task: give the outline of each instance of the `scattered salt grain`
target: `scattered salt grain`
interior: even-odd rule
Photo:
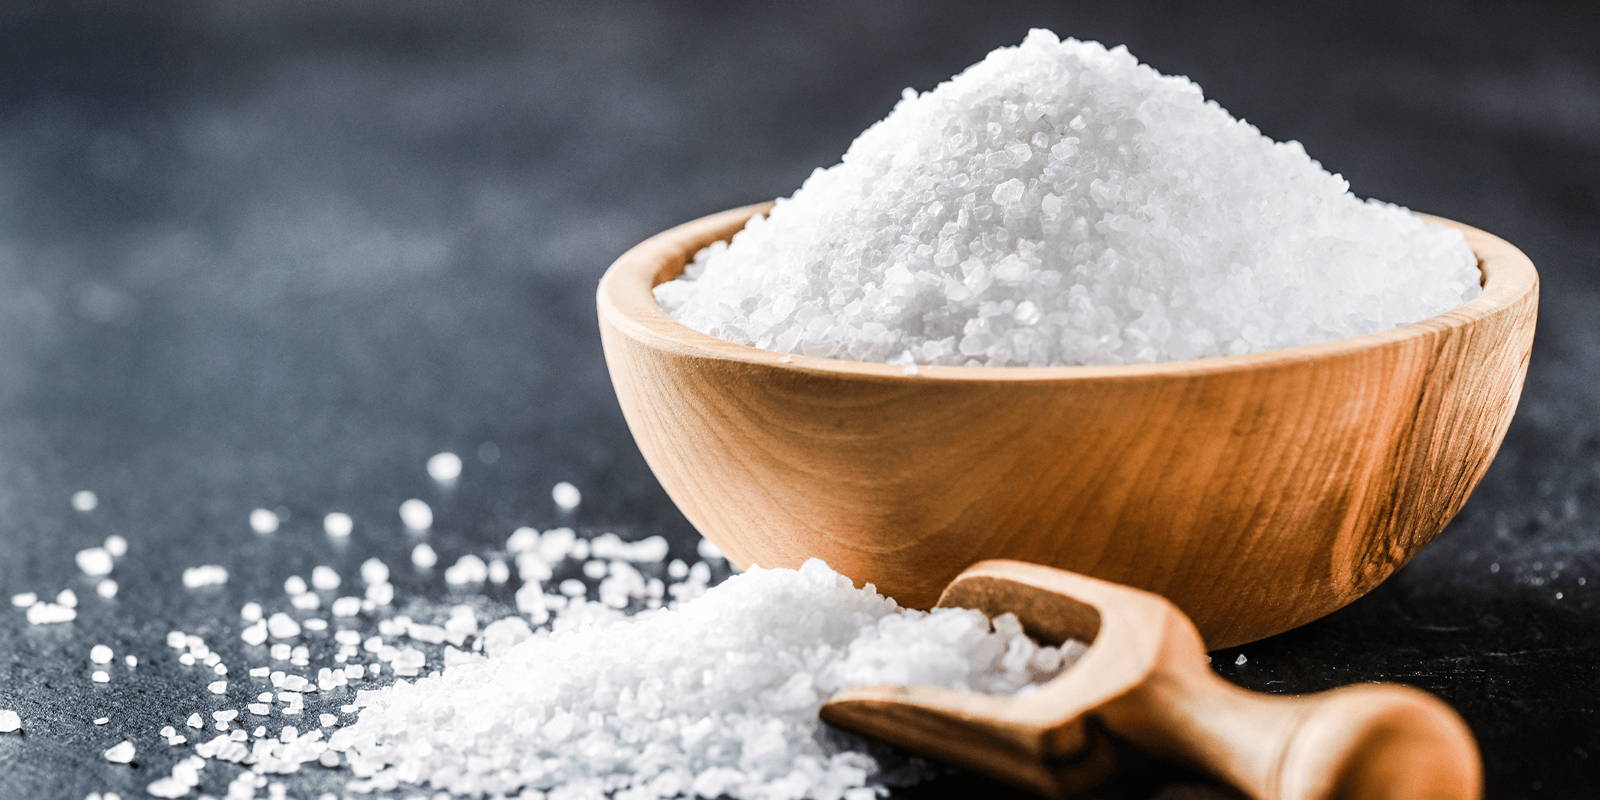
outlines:
[[[92,722],[94,725],[101,726],[109,723],[109,717],[101,717],[93,719]]]
[[[313,588],[324,591],[331,591],[337,589],[341,583],[341,578],[335,570],[325,565],[318,565],[313,568],[310,582]]]
[[[69,609],[76,608],[78,604],[78,598],[74,590],[70,589],[63,589],[56,595],[56,603],[61,606]]]
[[[114,579],[106,578],[96,582],[95,589],[97,595],[104,599],[111,599],[115,597],[119,590],[119,585]]]
[[[100,577],[109,574],[115,566],[111,554],[103,547],[97,546],[77,551],[75,555],[75,560],[78,567],[83,573],[91,577]]]
[[[91,648],[89,657],[92,662],[98,664],[108,664],[114,659],[114,651],[108,646],[101,644],[97,644]]]
[[[561,481],[554,485],[551,492],[552,499],[560,509],[569,511],[577,507],[581,502],[581,492],[572,484],[566,481]]]
[[[427,471],[431,478],[440,483],[451,483],[458,479],[462,469],[462,461],[457,455],[451,452],[440,452],[429,458],[426,465]]]
[[[274,511],[263,508],[258,508],[251,511],[248,518],[251,529],[258,534],[272,534],[278,530],[280,523],[280,519]]]
[[[187,588],[199,588],[224,584],[228,581],[228,572],[225,567],[218,565],[203,565],[184,569],[182,576],[182,583]]]
[[[1246,664],[1248,660],[1246,656],[1241,653],[1235,660],[1235,666],[1242,666]]]
[[[110,679],[109,674],[103,670],[95,670],[91,675],[91,680],[96,683],[108,683]]]
[[[432,526],[434,519],[432,510],[427,503],[419,499],[412,498],[406,500],[400,505],[399,512],[402,522],[407,529],[414,531],[425,531]]]
[[[438,560],[438,556],[432,547],[425,543],[420,543],[412,550],[411,560],[416,567],[423,569],[429,569],[436,565]]]
[[[353,520],[351,516],[342,512],[331,512],[324,516],[323,524],[326,535],[336,538],[344,538],[349,536],[353,530]]]
[[[70,503],[73,508],[80,512],[88,512],[94,510],[98,505],[98,497],[94,492],[87,490],[80,490],[73,493],[70,498]]]
[[[272,639],[289,639],[299,636],[301,632],[301,627],[298,622],[288,615],[282,612],[278,612],[271,615],[266,621],[267,630]]]
[[[0,709],[0,733],[14,733],[20,731],[22,725],[20,715],[16,711],[8,709]]]
[[[365,560],[360,566],[359,571],[363,582],[370,585],[387,583],[390,574],[389,569],[385,563],[376,557]]]
[[[107,537],[102,546],[115,558],[120,558],[127,553],[128,545],[127,541],[124,537],[114,534]]]
[[[11,598],[11,602],[14,607],[25,608],[32,606],[38,602],[38,593],[30,592],[14,594]]]
[[[814,172],[796,192],[732,237],[700,251],[680,279],[658,285],[655,294],[667,312],[691,329],[778,352],[900,364],[1019,366],[1134,363],[1233,355],[1370,333],[1443,313],[1480,293],[1476,260],[1459,231],[1427,224],[1398,206],[1355,198],[1343,177],[1328,173],[1295,142],[1277,143],[1207,99],[1190,79],[1162,76],[1126,51],[1035,30],[1019,46],[1002,48],[929,92],[907,90],[889,115],[857,137],[839,164]]]
[[[131,762],[135,754],[135,746],[130,742],[125,740],[104,751],[103,755],[106,760],[113,763],[126,764]]]

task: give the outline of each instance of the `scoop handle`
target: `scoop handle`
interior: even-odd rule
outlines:
[[[1482,790],[1481,766],[1475,742],[1465,723],[1448,705],[1424,691],[1395,684],[1358,684],[1310,695],[1284,696],[1255,693],[1227,683],[1208,668],[1182,672],[1164,671],[1133,693],[1101,709],[1108,727],[1143,748],[1182,759],[1224,779],[1259,800],[1479,800]]]

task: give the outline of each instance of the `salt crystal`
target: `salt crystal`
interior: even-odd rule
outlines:
[[[301,626],[293,618],[282,612],[275,612],[266,621],[267,632],[274,639],[289,639],[299,636],[301,632]]]
[[[16,711],[8,709],[0,709],[0,733],[14,733],[20,731],[22,725],[20,715]]]
[[[69,609],[74,608],[78,605],[78,599],[76,593],[71,589],[63,589],[56,595],[56,603],[59,605]]]
[[[94,510],[98,505],[98,497],[94,492],[87,490],[78,490],[71,495],[70,499],[70,503],[73,508],[80,512],[88,512]]]
[[[552,499],[560,509],[569,511],[577,507],[581,501],[581,492],[572,484],[564,480],[554,485],[551,492]]]
[[[92,647],[90,651],[90,659],[93,663],[100,664],[108,664],[114,659],[114,651],[108,646],[101,644],[97,644]]]
[[[125,555],[128,548],[128,544],[126,539],[120,535],[112,534],[105,539],[103,546],[114,558],[119,558]]]
[[[431,546],[425,543],[420,543],[413,549],[411,559],[414,565],[419,568],[426,569],[431,568],[436,565],[438,558],[436,553]]]
[[[94,670],[91,675],[91,681],[98,683],[108,683],[110,679],[109,674],[103,670]]]
[[[436,481],[442,483],[452,483],[459,477],[462,467],[462,461],[457,455],[451,452],[440,452],[429,458],[426,467],[428,474]]]
[[[284,583],[284,589],[285,593],[292,596],[306,593],[308,590],[308,586],[304,578],[296,575],[286,579]]]
[[[1236,666],[1242,666],[1246,664],[1248,659],[1245,655],[1241,654],[1240,653],[1234,662]]]
[[[251,511],[249,515],[249,525],[256,534],[271,534],[278,530],[280,523],[279,517],[274,511],[263,508],[258,508]]]
[[[118,584],[114,579],[106,578],[96,582],[95,589],[97,595],[104,599],[112,599],[117,595],[119,588]]]
[[[1019,366],[1133,363],[1224,356],[1331,340],[1378,331],[1446,312],[1480,294],[1477,261],[1459,231],[1427,224],[1398,206],[1355,198],[1344,179],[1325,170],[1295,142],[1277,143],[1210,101],[1187,78],[1162,76],[1126,51],[1035,30],[1018,46],[1001,48],[928,93],[907,92],[887,117],[859,135],[839,164],[813,173],[795,193],[731,238],[701,250],[681,276],[654,289],[662,308],[687,327],[736,342],[785,353],[900,364]]]
[[[359,571],[362,579],[366,584],[379,584],[386,583],[390,575],[390,571],[384,562],[376,558],[369,558],[360,565]]]
[[[11,598],[11,602],[14,607],[22,608],[26,608],[35,604],[39,601],[37,593],[29,592],[14,594]]]
[[[434,517],[432,510],[426,502],[415,498],[404,500],[399,509],[400,516],[405,527],[413,531],[423,531],[428,529],[432,526]]]
[[[131,742],[124,740],[103,752],[104,759],[113,763],[126,764],[131,762],[135,754],[135,747]]]
[[[187,588],[198,588],[225,584],[228,579],[228,572],[226,568],[220,565],[203,565],[184,569],[182,576],[182,583]]]
[[[344,538],[349,536],[353,530],[353,520],[351,516],[342,512],[329,512],[324,518],[323,523],[325,534],[335,538]]]
[[[211,681],[207,686],[208,691],[213,694],[220,695],[225,693],[227,689],[227,681],[223,680]]]
[[[91,722],[95,725],[99,726],[104,725],[109,723],[109,717],[100,717],[95,719]]]
[[[109,574],[114,566],[113,559],[110,553],[103,547],[96,546],[78,551],[75,556],[75,560],[78,567],[83,573],[92,577],[100,577]]]
[[[66,606],[53,603],[37,603],[28,607],[26,613],[26,620],[33,625],[52,624],[70,622],[76,618],[77,614],[76,609]]]

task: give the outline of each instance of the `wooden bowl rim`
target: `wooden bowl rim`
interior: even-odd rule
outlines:
[[[779,369],[899,382],[1041,382],[1103,378],[1163,377],[1232,372],[1344,356],[1444,331],[1467,327],[1511,307],[1538,289],[1538,275],[1531,261],[1518,248],[1486,231],[1442,217],[1418,213],[1425,221],[1461,231],[1478,260],[1484,283],[1480,296],[1443,314],[1390,329],[1354,337],[1241,355],[1138,364],[1031,367],[983,367],[920,365],[911,373],[899,365],[782,353],[725,340],[697,331],[673,319],[657,302],[652,290],[669,275],[674,279],[702,247],[735,234],[754,214],[767,212],[774,205],[767,201],[703,216],[655,235],[627,251],[606,270],[596,291],[600,319],[627,336],[650,347],[678,355]]]

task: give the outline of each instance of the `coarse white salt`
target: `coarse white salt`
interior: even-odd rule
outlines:
[[[85,574],[92,577],[100,577],[109,574],[114,568],[113,556],[103,547],[97,546],[77,551],[75,559],[78,568]]]
[[[71,507],[80,512],[88,512],[94,510],[98,505],[98,497],[94,492],[87,490],[78,490],[71,495],[70,500]]]
[[[327,565],[317,565],[312,570],[310,584],[317,590],[329,591],[337,589],[341,584],[341,578],[337,572]]]
[[[376,557],[365,559],[358,569],[363,582],[367,584],[382,584],[387,582],[390,575],[390,570],[384,562]]]
[[[399,512],[402,522],[406,528],[415,531],[423,531],[428,529],[432,526],[434,519],[433,511],[425,501],[413,498],[403,501],[399,508]]]
[[[553,500],[561,510],[571,510],[577,507],[581,502],[581,492],[572,484],[566,481],[561,481],[553,486],[551,494]]]
[[[6,709],[0,709],[0,733],[14,733],[20,731],[22,726],[21,718],[17,711]]]
[[[342,512],[331,512],[325,515],[323,522],[325,534],[335,538],[346,538],[353,532],[353,520],[351,516]]]
[[[732,341],[786,353],[900,364],[1027,366],[1135,363],[1235,355],[1372,333],[1440,314],[1480,294],[1477,261],[1458,231],[1425,223],[1400,207],[1356,198],[1343,178],[1325,171],[1297,142],[1275,142],[1213,103],[1188,78],[1163,76],[1127,52],[1034,29],[1019,46],[1002,48],[929,92],[906,91],[889,116],[862,132],[836,166],[815,171],[795,193],[731,238],[699,252],[680,279],[658,285],[655,295],[669,315],[691,328]]]
[[[126,554],[128,547],[128,541],[123,537],[116,534],[112,534],[105,539],[103,546],[114,558],[120,558]]]
[[[438,556],[432,547],[426,543],[417,544],[412,552],[411,559],[416,568],[429,569],[436,565],[438,560]]]
[[[110,679],[109,673],[103,670],[94,670],[91,675],[91,680],[96,683],[108,683]]]
[[[251,511],[248,518],[251,529],[258,534],[271,534],[278,530],[280,523],[279,517],[274,511],[263,508],[258,508]]]
[[[361,780],[351,790],[391,790],[404,783],[425,783],[437,790],[466,794],[514,795],[524,789],[560,786],[577,794],[610,793],[635,800],[683,796],[748,798],[877,796],[877,788],[911,776],[881,771],[878,755],[893,757],[889,750],[820,724],[817,709],[835,690],[865,683],[913,683],[992,693],[1017,693],[1060,672],[1083,652],[1080,644],[1044,648],[1028,639],[1012,615],[989,619],[971,610],[902,611],[893,601],[852,584],[817,560],[796,571],[752,569],[685,603],[633,615],[578,599],[537,633],[518,617],[494,623],[484,634],[484,655],[460,653],[440,673],[359,694],[360,716],[353,725],[334,731],[329,742]],[[397,673],[422,666],[394,655]]]
[[[201,565],[195,567],[185,568],[182,574],[182,583],[187,588],[199,588],[224,584],[228,581],[228,572],[226,568],[220,565]]]
[[[301,634],[301,626],[297,621],[284,612],[275,612],[266,621],[267,631],[274,640],[293,639]]]
[[[1244,654],[1239,654],[1234,662],[1236,666],[1242,666],[1246,664],[1248,659]]]
[[[11,602],[14,607],[25,608],[32,606],[38,602],[38,595],[34,592],[15,593],[11,598]]]
[[[104,751],[103,756],[107,761],[120,764],[126,764],[131,762],[135,754],[135,746],[129,741],[125,740]]]
[[[92,647],[90,651],[90,661],[97,664],[108,664],[114,659],[114,651],[108,646],[101,644],[97,644]]]
[[[460,475],[462,468],[462,461],[455,453],[446,451],[437,453],[429,458],[426,465],[427,471],[431,478],[440,483],[450,483],[455,481]]]
[[[109,717],[99,717],[92,720],[92,724],[99,726],[104,725],[109,723]]]
[[[108,578],[104,578],[96,583],[95,588],[96,594],[104,599],[111,599],[115,597],[119,590],[119,585],[115,580]]]
[[[70,609],[76,608],[78,604],[78,598],[74,590],[70,589],[63,589],[56,595],[56,603],[61,606]]]
[[[305,579],[297,575],[292,575],[284,581],[284,592],[292,597],[306,593],[309,589]]]

